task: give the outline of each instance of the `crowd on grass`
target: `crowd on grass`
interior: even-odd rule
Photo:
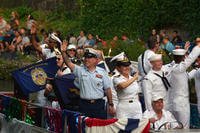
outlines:
[[[73,73],[76,77],[75,84],[80,90],[80,112],[87,116],[105,119],[114,117],[119,118],[130,118],[139,119],[146,118],[150,120],[153,128],[157,129],[166,122],[172,122],[176,121],[181,122],[184,128],[189,128],[190,122],[189,89],[188,80],[194,78],[198,102],[198,108],[200,112],[199,82],[200,50],[200,38],[196,38],[195,43],[185,42],[175,29],[171,36],[167,35],[165,30],[160,30],[159,35],[154,28],[145,44],[146,49],[138,58],[138,70],[131,66],[131,62],[123,51],[112,58],[110,62],[114,61],[113,65],[115,69],[111,71],[104,60],[104,54],[96,45],[100,43],[104,47],[111,45],[114,50],[116,41],[121,40],[129,44],[134,42],[125,34],[120,37],[114,36],[111,42],[108,42],[97,35],[91,33],[87,33],[82,29],[78,37],[72,33],[63,37],[60,31],[43,29],[39,31],[37,24],[32,15],[27,15],[27,20],[26,27],[20,27],[20,22],[18,13],[12,12],[10,21],[7,23],[1,15],[0,20],[0,52],[14,53],[17,52],[27,55],[34,53],[43,60],[53,57],[57,57],[57,65],[59,68],[55,76],[62,76],[66,74]],[[38,93],[38,103],[43,106],[50,106],[59,108],[59,104],[51,98],[56,97],[53,91],[53,86],[51,82],[47,82],[45,89]],[[173,61],[167,64],[163,64],[162,55],[157,53],[161,50]],[[192,71],[188,71],[188,67],[192,67]],[[39,40],[39,33],[43,38]],[[173,127],[179,127],[178,123]]]

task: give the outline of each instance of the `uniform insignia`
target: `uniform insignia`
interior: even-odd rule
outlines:
[[[98,88],[100,85],[100,83],[97,83]]]
[[[98,78],[102,78],[103,76],[99,74],[96,74],[97,79]]]
[[[170,72],[165,72],[164,76],[165,75],[168,75],[169,73]]]
[[[45,72],[42,68],[36,68],[31,71],[31,75],[33,82],[37,85],[45,85],[46,83],[47,74]]]
[[[113,76],[116,77],[120,77],[120,75],[115,75],[117,76]]]

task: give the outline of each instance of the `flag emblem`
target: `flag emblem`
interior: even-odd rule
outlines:
[[[43,69],[41,68],[36,68],[31,71],[31,75],[33,82],[37,85],[45,85],[46,81],[47,75]]]

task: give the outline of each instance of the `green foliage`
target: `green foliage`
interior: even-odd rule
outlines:
[[[125,33],[132,37],[145,36],[143,37],[147,38],[152,28],[160,29],[163,28],[174,27],[185,30],[190,31],[190,33],[200,35],[200,27],[197,25],[200,23],[200,19],[198,19],[198,14],[200,11],[199,4],[200,6],[200,0],[194,0],[190,1],[186,0],[94,0],[96,1],[90,0],[84,0],[84,13],[82,26],[89,31],[100,34],[105,36],[104,37],[110,38],[115,35],[120,35]]]
[[[110,47],[112,52],[111,51],[110,56],[114,56],[122,52],[126,52],[125,53],[128,57],[130,60],[137,61],[139,55],[145,50],[144,45],[142,42],[137,41],[130,43],[125,42],[121,41],[117,41],[116,40],[115,45],[116,46],[112,47],[111,43],[112,45],[112,41],[107,41],[107,47],[101,47],[101,45],[98,46],[98,48],[103,50],[106,57],[108,55]]]
[[[37,61],[37,59],[33,56],[29,56],[29,57],[21,55],[22,54],[18,54],[17,57],[17,59],[9,60],[11,59],[6,59],[1,57],[0,60],[0,75],[1,79],[11,79],[11,72],[15,70],[28,65],[33,63]]]

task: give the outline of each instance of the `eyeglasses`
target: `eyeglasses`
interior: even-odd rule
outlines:
[[[61,59],[60,58],[56,58],[56,60],[60,61]]]
[[[72,49],[68,50],[71,51],[76,52],[76,50]]]

